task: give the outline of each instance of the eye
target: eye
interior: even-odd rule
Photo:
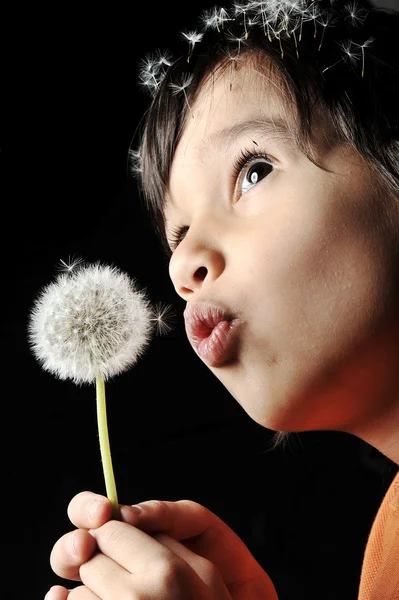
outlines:
[[[239,198],[243,195],[273,171],[275,168],[273,161],[268,155],[257,154],[247,151],[243,151],[234,166],[234,177],[237,182],[236,188]]]
[[[262,160],[255,163],[247,170],[243,177],[241,185],[241,191],[242,195],[244,194],[258,183],[268,175],[275,168],[268,162]]]

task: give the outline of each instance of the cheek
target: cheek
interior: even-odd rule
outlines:
[[[370,231],[356,221],[348,218],[345,210],[334,211],[320,201],[307,203],[307,208],[300,211],[289,203],[269,220],[262,223],[258,221],[258,234],[252,237],[252,246],[248,251],[248,256],[258,256],[247,271],[248,278],[259,282],[258,290],[263,299],[257,298],[260,322],[267,324],[277,346],[290,347],[296,352],[304,352],[307,357],[313,348],[317,351],[327,345],[336,352],[356,337],[373,322],[381,308],[381,290],[386,288],[386,269],[381,252],[377,251]]]

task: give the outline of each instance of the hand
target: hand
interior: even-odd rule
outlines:
[[[138,506],[142,509],[140,513],[134,512],[134,507],[121,506],[122,522],[111,520],[111,503],[105,498],[86,491],[74,497],[68,508],[69,518],[78,529],[65,535],[56,542],[50,557],[52,569],[61,577],[84,583],[71,591],[59,586],[53,587],[45,600],[114,600],[118,598],[173,600],[237,600],[279,600],[272,582],[237,535],[218,517],[200,504],[185,500],[176,502],[156,501],[143,502]]]

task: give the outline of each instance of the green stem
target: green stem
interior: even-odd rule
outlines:
[[[110,448],[107,421],[106,406],[105,385],[104,380],[100,377],[96,377],[96,394],[97,416],[100,447],[107,497],[111,501],[112,507],[112,518],[120,520],[120,512],[116,488],[113,470]]]

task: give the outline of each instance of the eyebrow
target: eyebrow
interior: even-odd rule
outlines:
[[[219,143],[224,145],[229,146],[239,137],[247,135],[261,134],[262,136],[273,140],[282,142],[292,147],[297,149],[298,145],[296,139],[296,130],[294,126],[289,124],[280,116],[274,117],[257,117],[236,122],[228,126],[214,132],[205,139],[201,145],[201,151],[205,151],[208,147]]]

